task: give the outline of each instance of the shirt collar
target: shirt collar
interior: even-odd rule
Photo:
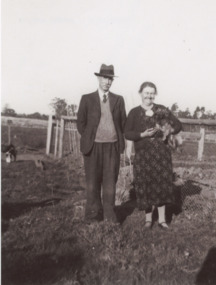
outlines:
[[[105,92],[99,88],[98,89],[99,96],[101,101],[103,101],[103,95],[106,94],[108,100],[109,95],[109,91]]]

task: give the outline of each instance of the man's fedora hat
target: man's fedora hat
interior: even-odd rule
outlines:
[[[97,76],[106,77],[111,77],[109,78],[117,77],[114,74],[114,69],[113,65],[108,65],[102,64],[100,70],[100,72],[98,73],[93,73]]]

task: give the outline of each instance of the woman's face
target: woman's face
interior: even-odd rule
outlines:
[[[153,104],[153,103],[155,99],[155,89],[152,87],[146,86],[142,91],[140,94],[141,95],[142,103],[148,106],[149,105]]]

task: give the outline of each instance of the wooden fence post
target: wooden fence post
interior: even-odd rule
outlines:
[[[198,160],[201,161],[203,156],[204,144],[205,132],[205,128],[201,127],[200,129],[200,133],[201,137],[198,144]]]
[[[63,154],[63,145],[64,131],[64,127],[65,123],[64,118],[61,118],[60,129],[60,135],[59,150],[59,158],[62,158]]]
[[[56,121],[56,126],[55,139],[55,143],[54,156],[56,157],[57,156],[58,146],[58,134],[59,124],[59,120]]]
[[[46,155],[49,155],[50,151],[51,142],[52,130],[52,117],[54,116],[50,115],[49,116],[48,127],[47,131],[47,135],[46,150]]]

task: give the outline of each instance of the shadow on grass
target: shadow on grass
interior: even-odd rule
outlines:
[[[64,250],[60,244],[60,248],[55,244],[56,250],[49,253],[39,254],[34,255],[34,253],[30,251],[19,251],[8,254],[3,252],[2,257],[2,284],[8,285],[12,285],[46,284],[46,285],[55,283],[58,284],[58,281],[64,279],[71,279],[75,276],[76,272],[80,270],[84,263],[84,255],[82,250],[78,246],[77,248],[71,244],[71,241],[64,241],[64,244],[68,242],[68,248]],[[60,254],[59,251],[63,251]]]
[[[182,211],[182,207],[187,196],[200,195],[202,188],[194,183],[194,181],[190,180],[186,180],[183,185],[179,185],[179,186],[174,185],[175,204],[166,206],[166,218],[168,223],[171,223],[173,214],[174,215],[177,215],[181,213]]]
[[[167,223],[171,223],[173,215],[177,215],[181,213],[182,211],[182,207],[187,196],[198,195],[201,193],[201,187],[196,184],[191,180],[186,180],[183,185],[179,185],[179,186],[174,185],[175,204],[166,206],[166,213]],[[137,207],[135,190],[131,188],[130,195],[130,200],[123,204],[115,207],[115,210],[118,222],[123,223],[127,217],[127,216],[131,215],[136,207]],[[153,213],[153,218],[155,222],[158,218],[158,214],[156,209]]]
[[[117,219],[117,220],[121,225],[124,222],[127,217],[128,216],[132,214],[134,210],[137,206],[136,200],[131,200],[119,206],[117,206],[115,207],[115,211]]]
[[[6,202],[2,203],[1,209],[2,223],[2,232],[3,232],[7,231],[8,225],[8,221],[11,219],[13,219],[30,211],[34,208],[39,207],[43,207],[56,205],[58,203],[63,199],[60,198],[51,198],[53,199],[48,199],[44,201],[38,202],[31,202],[33,203],[27,202]]]
[[[131,188],[130,191],[130,197],[129,201],[126,202],[118,206],[115,206],[115,211],[117,219],[117,220],[121,225],[124,222],[127,217],[127,216],[131,215],[136,207],[137,207],[136,196],[134,188]]]

